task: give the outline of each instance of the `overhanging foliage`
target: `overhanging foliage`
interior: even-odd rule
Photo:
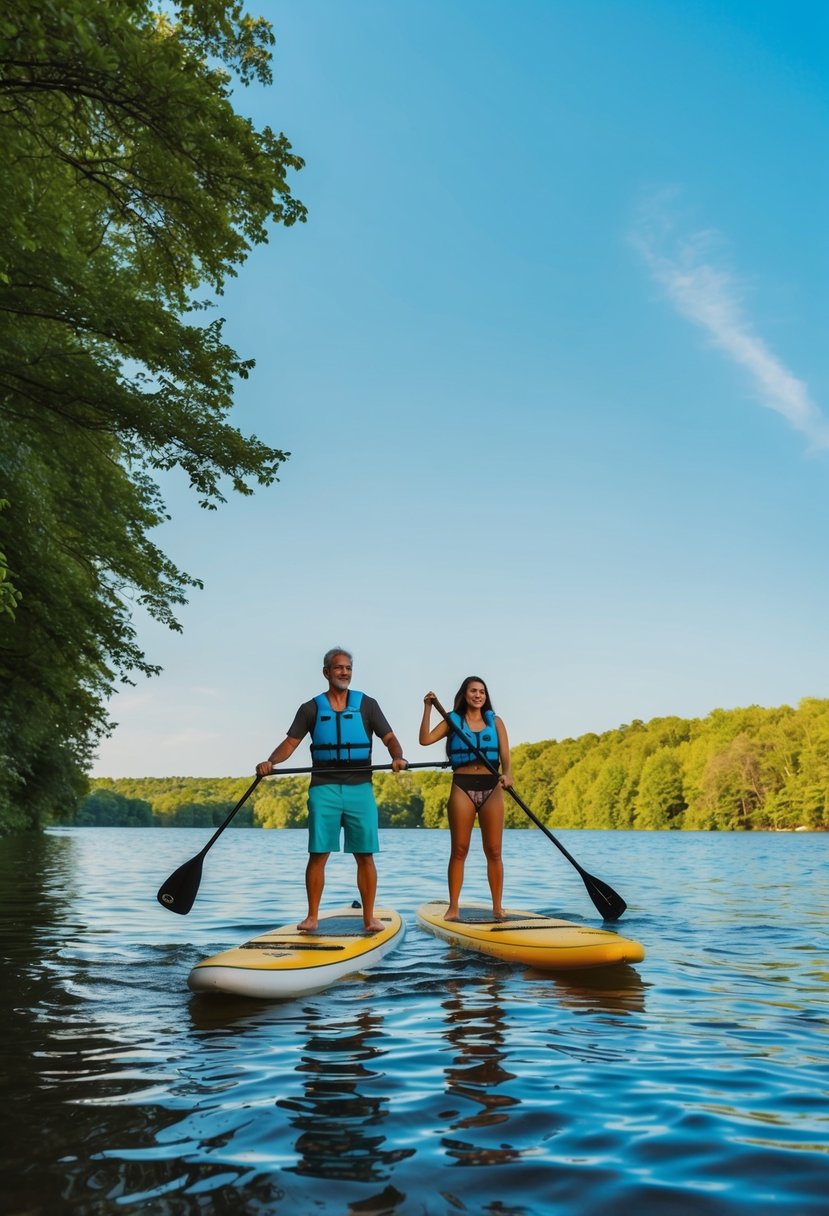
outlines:
[[[61,4],[30,0],[0,17],[0,145],[4,180],[0,198],[0,775],[0,828],[36,825],[62,805],[71,810],[98,740],[109,727],[103,707],[116,679],[156,670],[138,646],[131,613],[136,603],[174,630],[175,611],[198,581],[174,565],[151,540],[152,529],[168,516],[155,479],[159,471],[181,468],[205,508],[224,502],[224,486],[244,494],[272,483],[287,454],[254,436],[245,436],[228,421],[235,385],[254,365],[222,341],[222,320],[206,316],[205,288],[214,299],[273,221],[289,226],[306,215],[291,193],[287,176],[302,165],[284,135],[257,128],[231,104],[232,83],[270,82],[271,27],[235,3],[199,0],[168,5],[162,17],[145,0],[69,0]]]

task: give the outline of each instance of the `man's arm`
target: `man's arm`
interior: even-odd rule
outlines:
[[[392,730],[390,725],[375,699],[364,695],[362,709],[364,725],[368,734],[377,736],[388,749],[392,762],[392,771],[398,772],[408,767],[404,758],[402,746]]]
[[[274,767],[282,763],[291,756],[302,740],[286,736],[284,740],[275,748],[268,759],[257,765],[256,770],[257,775],[261,777],[266,776],[273,772]]]
[[[299,707],[293,721],[290,725],[284,739],[273,751],[267,760],[257,765],[256,772],[260,777],[269,775],[273,770],[274,766],[282,763],[291,756],[307,733],[313,730],[316,714],[316,706],[313,701],[305,703]]]
[[[383,743],[387,748],[392,760],[392,771],[399,772],[407,767],[407,763],[403,756],[402,746],[392,731],[389,732],[381,738]]]

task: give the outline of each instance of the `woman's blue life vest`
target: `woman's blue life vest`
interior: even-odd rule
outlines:
[[[346,708],[340,711],[333,710],[326,694],[320,694],[314,698],[317,708],[317,717],[312,731],[311,752],[313,765],[335,765],[344,767],[369,765],[371,760],[371,739],[365,727],[360,709],[364,693],[354,690],[348,690]]]
[[[471,730],[464,719],[456,711],[449,711],[448,718],[453,725],[463,732],[463,739],[452,728],[447,739],[447,755],[453,769],[472,763],[480,763],[482,758],[468,745],[472,743],[494,767],[498,767],[500,757],[497,731],[494,711],[486,710],[483,715],[486,726],[479,732]]]

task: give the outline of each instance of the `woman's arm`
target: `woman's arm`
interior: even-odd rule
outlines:
[[[424,697],[424,710],[419,732],[419,744],[423,746],[430,745],[447,736],[449,730],[449,726],[445,719],[441,719],[439,723],[433,728],[430,727],[432,705],[434,704],[435,696],[434,692],[428,692]]]

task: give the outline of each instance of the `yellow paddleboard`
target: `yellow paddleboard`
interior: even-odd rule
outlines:
[[[377,909],[375,914],[383,923],[383,930],[372,933],[364,931],[361,908],[342,907],[321,915],[315,931],[298,931],[294,923],[279,927],[238,947],[224,951],[197,964],[188,976],[188,986],[195,992],[220,992],[266,999],[286,999],[318,992],[340,978],[373,966],[404,938],[404,923],[397,912],[387,908]]]
[[[594,928],[536,913],[508,909],[505,920],[493,921],[491,907],[473,904],[462,905],[460,921],[447,921],[443,918],[447,908],[445,900],[423,904],[417,911],[417,920],[421,927],[452,944],[492,956],[511,963],[518,963],[541,970],[574,970],[641,961],[645,955],[644,946],[608,930]]]

